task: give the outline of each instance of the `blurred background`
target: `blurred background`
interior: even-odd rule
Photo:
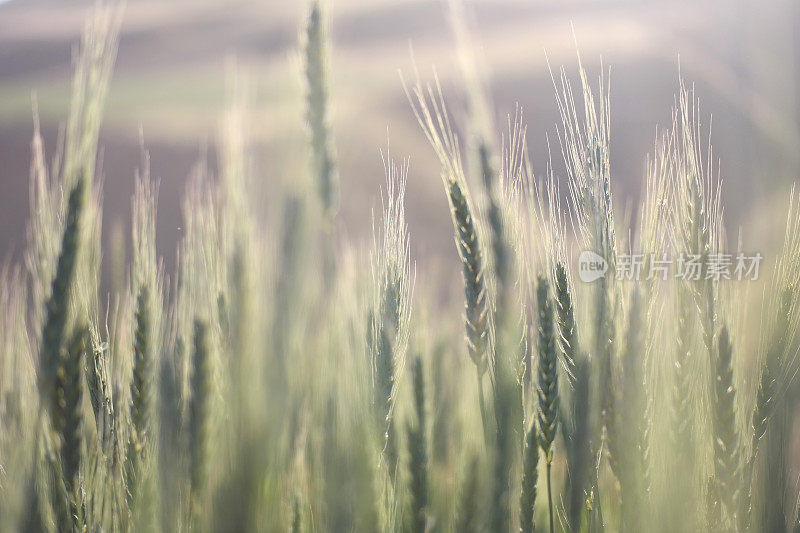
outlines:
[[[787,191],[798,175],[800,152],[800,2],[792,0],[750,1],[465,0],[465,17],[491,102],[498,146],[518,103],[524,112],[534,168],[542,175],[547,165],[549,136],[556,172],[563,168],[555,129],[559,120],[548,61],[555,73],[563,65],[572,79],[577,73],[577,49],[593,80],[610,68],[612,119],[611,157],[617,206],[635,205],[658,128],[668,128],[680,76],[697,90],[705,129],[710,125],[715,160],[724,181],[723,198],[729,230],[743,233],[745,249],[766,249],[782,235],[782,230],[767,226],[782,217],[760,217],[760,213],[786,210]],[[186,180],[198,160],[207,159],[214,169],[214,146],[225,96],[225,78],[233,59],[248,77],[252,104],[254,198],[268,210],[276,190],[307,170],[298,41],[306,6],[303,1],[128,0],[101,136],[105,204],[104,241],[128,228],[135,170],[140,163],[140,127],[151,155],[152,175],[161,181],[157,244],[170,269],[181,230],[180,201]],[[413,253],[419,273],[434,267],[442,256],[456,258],[448,209],[434,156],[415,121],[402,86],[400,73],[413,80],[413,57],[423,78],[429,79],[435,66],[458,124],[466,125],[465,91],[446,0],[330,0],[328,8],[332,41],[330,75],[333,128],[341,173],[340,235],[356,240],[368,238],[384,181],[380,149],[410,160],[407,206]],[[25,243],[33,95],[37,100],[46,149],[51,154],[67,111],[73,52],[92,1],[8,0],[0,3],[0,258],[18,258]]]

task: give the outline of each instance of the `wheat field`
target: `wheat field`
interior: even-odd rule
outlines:
[[[23,260],[5,265],[0,277],[0,531],[570,531],[757,532],[800,531],[794,410],[800,400],[800,196],[793,192],[775,217],[784,230],[782,247],[770,257],[726,232],[718,168],[696,93],[688,82],[677,85],[671,123],[657,133],[636,207],[612,201],[610,108],[613,98],[607,75],[591,80],[578,60],[576,87],[568,67],[551,69],[561,123],[549,158],[563,160],[567,174],[534,173],[521,111],[500,128],[490,118],[490,104],[474,73],[466,27],[460,35],[466,114],[450,113],[435,70],[405,71],[398,86],[440,166],[441,190],[450,208],[453,232],[463,296],[442,302],[436,287],[418,280],[405,211],[407,177],[415,172],[406,154],[380,151],[385,173],[368,243],[341,236],[336,220],[342,195],[331,114],[326,6],[311,0],[300,34],[307,142],[298,175],[269,182],[279,213],[263,216],[250,193],[263,176],[253,168],[247,75],[230,69],[214,168],[201,156],[186,185],[175,269],[168,270],[156,249],[159,181],[152,178],[145,134],[131,202],[131,232],[119,244],[131,257],[102,248],[103,189],[98,138],[123,15],[120,7],[99,5],[89,18],[75,58],[71,101],[57,146],[45,150],[34,106],[28,230]],[[111,291],[100,282],[103,268],[120,280]]]

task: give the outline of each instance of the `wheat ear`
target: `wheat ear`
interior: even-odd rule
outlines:
[[[425,386],[422,359],[416,358],[414,362],[413,372],[414,406],[416,421],[415,425],[408,427],[408,443],[410,458],[410,467],[411,509],[412,531],[422,533],[426,532],[428,506],[429,502],[428,457],[426,430]]]
[[[295,494],[293,498],[292,505],[292,512],[291,533],[301,533],[303,530],[301,505],[300,496]]]
[[[492,154],[486,140],[481,138],[479,143],[478,150],[482,180],[485,189],[487,202],[486,209],[486,217],[490,231],[491,241],[492,263],[494,273],[497,317],[498,330],[504,329],[502,323],[508,310],[509,300],[509,294],[511,290],[512,263],[511,250],[508,240],[508,234],[503,214],[502,199],[502,186],[498,181],[498,174],[492,159]]]
[[[574,379],[576,364],[578,344],[574,306],[570,289],[566,268],[563,262],[559,261],[556,265],[555,272],[556,298],[556,303],[559,331],[559,340],[562,352],[570,379]]]
[[[727,519],[734,523],[737,512],[734,504],[738,501],[739,447],[739,438],[736,418],[735,391],[733,380],[733,363],[732,358],[733,350],[727,328],[723,326],[717,339],[717,355],[714,368],[715,374],[713,394],[713,408],[712,413],[714,445],[714,481],[722,510],[726,513]]]
[[[461,260],[465,294],[466,321],[465,326],[469,355],[476,367],[480,407],[485,441],[490,443],[490,432],[488,426],[483,388],[483,377],[489,367],[488,345],[491,327],[482,250],[477,227],[473,215],[474,211],[470,202],[461,157],[458,139],[453,132],[444,102],[441,88],[437,79],[436,91],[431,87],[423,88],[419,80],[413,89],[413,97],[407,86],[404,86],[416,118],[437,156],[441,166],[441,176],[450,205],[456,243]]]
[[[139,288],[134,317],[133,373],[130,387],[131,401],[131,412],[132,434],[130,440],[127,459],[128,487],[131,502],[135,501],[138,494],[142,464],[146,455],[151,423],[153,396],[153,384],[154,378],[153,371],[152,334],[150,300],[149,288],[144,285]]]
[[[789,332],[789,319],[794,292],[794,286],[787,286],[781,296],[781,302],[778,309],[771,344],[768,349],[765,361],[762,365],[756,399],[756,403],[752,417],[752,424],[753,432],[750,461],[753,461],[757,453],[759,442],[766,432],[769,419],[774,407],[776,392],[777,374],[781,360],[786,348],[786,343]]]
[[[456,234],[457,245],[462,264],[465,299],[465,325],[468,353],[476,368],[478,380],[480,407],[484,431],[488,436],[488,425],[483,390],[482,379],[489,366],[488,346],[489,330],[489,311],[482,253],[470,206],[459,181],[454,180],[449,183],[448,192]]]
[[[456,531],[465,532],[474,532],[483,531],[482,527],[480,497],[481,478],[478,458],[473,455],[467,467],[466,478],[460,496],[459,508],[457,514],[457,524]]]
[[[540,276],[537,281],[538,331],[538,404],[539,443],[545,457],[547,468],[547,480],[550,532],[554,532],[554,517],[551,482],[551,470],[553,458],[553,444],[557,433],[559,417],[558,374],[558,361],[554,328],[554,316],[550,293],[549,283],[546,278]]]
[[[525,447],[523,457],[523,464],[522,483],[520,503],[520,533],[533,533],[535,525],[534,518],[534,511],[536,496],[536,487],[538,480],[538,469],[539,455],[538,436],[536,430],[535,424],[532,424],[527,434],[525,441]]]
[[[332,219],[338,208],[338,186],[336,165],[332,145],[332,137],[329,124],[328,94],[326,70],[327,54],[327,44],[323,21],[322,10],[319,1],[315,0],[311,4],[305,28],[305,52],[306,110],[306,118],[310,129],[313,163],[320,200],[326,217]]]
[[[191,490],[193,512],[199,511],[204,505],[207,478],[208,444],[210,433],[209,423],[211,404],[211,352],[208,325],[200,319],[195,319],[194,326],[194,350],[192,362],[191,390],[192,394],[189,409],[188,435],[189,439]]]
[[[487,346],[488,338],[488,307],[483,258],[471,208],[460,183],[454,180],[449,185],[449,195],[456,229],[458,250],[461,258],[464,283],[466,319],[466,334],[470,357],[482,376],[488,368]]]
[[[648,458],[649,450],[647,409],[645,391],[645,339],[644,308],[641,294],[635,287],[631,299],[625,349],[623,353],[623,373],[621,413],[617,434],[621,448],[626,452],[618,456],[622,504],[622,519],[625,531],[637,531],[642,529],[649,489],[648,476]]]
[[[50,295],[46,304],[46,315],[43,330],[39,370],[40,380],[39,391],[49,391],[51,395],[46,404],[51,410],[55,408],[57,399],[52,394],[55,390],[54,383],[61,353],[64,343],[64,339],[70,307],[71,289],[74,279],[80,242],[81,222],[85,199],[85,180],[81,177],[75,183],[69,195],[67,213],[60,254],[58,259],[55,276],[52,282]]]
[[[749,528],[751,517],[752,493],[753,474],[760,443],[767,431],[770,419],[775,409],[778,381],[778,375],[787,346],[792,301],[794,297],[794,285],[789,285],[783,290],[765,359],[762,363],[756,396],[756,400],[751,419],[752,430],[751,449],[744,467],[743,478],[744,484],[741,495],[742,499],[738,510],[740,514],[740,529],[745,530]]]
[[[408,236],[404,210],[405,187],[408,170],[407,162],[398,166],[387,156],[383,159],[386,178],[386,195],[383,201],[382,227],[379,235],[375,234],[372,255],[373,298],[368,327],[368,346],[373,366],[373,401],[376,408],[378,423],[384,442],[386,460],[393,474],[397,461],[397,455],[393,414],[396,392],[395,383],[404,366],[408,338],[413,282],[412,278]]]
[[[83,366],[82,362],[87,334],[86,326],[78,325],[75,329],[63,353],[56,376],[56,407],[53,419],[53,426],[59,436],[58,447],[60,451],[62,475],[71,508],[71,513],[75,528],[79,526],[81,519],[81,501],[80,472],[83,442],[82,432],[83,408],[82,404],[83,384],[82,376]]]
[[[588,445],[589,419],[589,358],[578,359],[578,335],[573,300],[566,268],[563,261],[557,261],[555,271],[556,303],[559,337],[559,341],[568,377],[573,385],[572,406],[573,420],[568,430],[567,418],[563,420],[563,427],[566,432],[566,438],[569,472],[567,492],[568,520],[571,530],[579,530],[585,501],[586,475],[591,452]]]

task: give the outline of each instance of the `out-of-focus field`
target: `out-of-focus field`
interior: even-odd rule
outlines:
[[[713,115],[714,158],[724,180],[723,198],[730,231],[742,226],[746,249],[767,249],[780,238],[759,222],[762,210],[772,210],[797,176],[800,148],[800,106],[797,102],[800,4],[787,0],[760,3],[740,1],[701,2],[488,0],[466,2],[467,17],[490,94],[499,137],[519,102],[525,113],[534,166],[541,173],[546,168],[548,135],[557,171],[561,166],[555,125],[558,117],[548,64],[576,74],[576,40],[590,74],[600,75],[600,60],[611,69],[612,167],[618,201],[636,200],[658,126],[667,127],[680,72],[697,90],[705,117]],[[253,164],[259,186],[253,196],[267,204],[276,186],[306,171],[300,66],[296,51],[303,1],[132,1],[127,4],[118,56],[101,135],[106,242],[114,227],[127,225],[139,151],[139,126],[152,157],[152,174],[160,180],[159,251],[170,263],[180,231],[179,197],[194,164],[204,152],[212,163],[219,113],[224,100],[226,66],[234,57],[252,84],[252,128],[258,146]],[[423,272],[429,272],[439,257],[455,258],[449,214],[433,156],[411,114],[398,72],[413,78],[412,54],[421,73],[427,78],[435,65],[454,112],[463,126],[464,96],[446,2],[427,0],[334,0],[330,5],[332,48],[330,77],[334,132],[341,171],[341,235],[360,238],[371,232],[370,213],[378,207],[383,175],[380,148],[411,159],[407,206],[413,254]],[[0,5],[0,256],[18,256],[24,242],[32,120],[31,101],[35,93],[48,152],[52,153],[67,101],[73,48],[92,1],[15,0]]]

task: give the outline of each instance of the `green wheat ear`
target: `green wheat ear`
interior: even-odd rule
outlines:
[[[552,461],[552,446],[557,432],[559,399],[558,392],[558,375],[557,368],[558,364],[553,323],[554,316],[549,291],[549,284],[545,278],[540,276],[537,283],[538,327],[538,391],[539,405],[538,411],[539,433],[539,442],[548,463]]]
[[[457,524],[456,531],[463,532],[474,532],[483,531],[482,527],[482,518],[480,497],[481,489],[481,483],[480,462],[477,456],[472,456],[467,467],[466,478],[464,485],[460,492],[460,498],[459,507],[457,515]]]
[[[497,171],[492,160],[492,153],[485,139],[481,137],[478,148],[478,152],[482,177],[488,203],[486,213],[487,220],[491,234],[492,265],[494,270],[496,286],[496,303],[498,328],[502,329],[509,302],[509,297],[512,287],[512,265],[511,248],[508,241],[508,233],[503,216],[502,201],[502,191],[498,179]]]
[[[302,516],[301,502],[299,494],[295,494],[293,498],[292,505],[292,512],[291,533],[300,533],[303,531]]]
[[[547,479],[550,532],[554,532],[554,516],[551,483],[551,468],[553,460],[553,445],[558,427],[559,402],[558,387],[558,361],[554,328],[554,316],[550,293],[549,283],[542,275],[537,278],[538,334],[538,404],[539,444],[544,454],[547,466]]]
[[[590,476],[592,455],[590,443],[590,384],[591,362],[589,358],[584,356],[577,362],[576,369],[573,401],[574,411],[574,421],[569,444],[567,448],[569,465],[569,523],[572,531],[580,531],[583,514],[587,501],[587,487],[590,483]]]
[[[736,392],[733,381],[732,353],[733,349],[727,329],[724,325],[718,337],[714,376],[712,420],[714,455],[714,482],[721,507],[730,521],[735,520],[739,486],[738,480],[740,454],[735,399]]]
[[[408,339],[413,283],[409,250],[409,241],[404,210],[406,181],[408,169],[407,163],[398,166],[389,157],[384,157],[386,187],[380,232],[374,230],[374,246],[371,251],[372,275],[372,302],[368,312],[367,333],[367,346],[373,369],[373,402],[382,439],[385,459],[392,477],[397,465],[397,440],[394,413],[397,391],[396,383],[404,366]]]
[[[532,424],[526,436],[523,463],[522,485],[520,503],[520,533],[533,533],[535,528],[534,513],[535,503],[537,491],[539,453],[538,436],[536,430],[535,424]]]
[[[191,394],[188,429],[190,460],[190,474],[192,502],[194,512],[199,512],[205,505],[206,486],[208,471],[208,449],[210,433],[209,423],[211,406],[211,351],[208,327],[206,322],[195,318],[194,327],[194,351],[192,361]]]
[[[783,291],[765,360],[762,364],[751,422],[753,432],[749,457],[744,465],[743,479],[744,485],[741,495],[742,500],[739,506],[740,520],[740,529],[745,530],[749,527],[751,515],[753,473],[760,442],[766,433],[770,419],[775,408],[778,376],[783,357],[786,351],[789,332],[789,322],[792,302],[794,295],[794,285],[789,285]]]
[[[54,394],[56,375],[59,365],[60,355],[64,345],[64,339],[70,307],[71,291],[75,273],[80,244],[81,222],[85,199],[85,180],[81,177],[75,183],[69,195],[65,227],[55,275],[51,287],[51,292],[46,304],[46,315],[42,335],[42,345],[40,359],[40,379],[39,390],[51,395],[45,403],[52,412],[57,406],[57,398]]]
[[[755,458],[759,442],[766,432],[769,419],[774,407],[775,402],[777,374],[782,357],[785,351],[789,327],[789,319],[794,291],[793,286],[787,286],[781,296],[781,303],[779,307],[771,345],[769,346],[766,358],[762,366],[758,387],[755,407],[752,418],[753,435],[751,456]]]
[[[466,333],[469,355],[482,376],[488,368],[487,348],[489,331],[488,305],[483,258],[478,236],[470,206],[459,181],[451,180],[448,189],[456,232],[456,239],[461,260],[464,283],[466,318]]]
[[[427,526],[427,517],[429,501],[429,478],[428,454],[426,432],[425,386],[422,360],[418,356],[414,362],[413,372],[414,406],[416,421],[414,426],[409,425],[408,432],[408,443],[410,458],[410,474],[411,510],[412,530],[419,533],[425,533]]]
[[[58,435],[58,447],[60,452],[63,481],[71,508],[70,515],[73,519],[75,528],[79,525],[82,513],[82,492],[80,484],[80,471],[83,455],[82,396],[83,398],[82,361],[86,347],[87,327],[80,325],[75,328],[70,340],[65,349],[56,376],[56,407],[53,418],[53,426]]]
[[[792,533],[800,533],[800,502],[799,500],[795,507],[794,516],[793,516],[791,528]]]
[[[589,443],[589,417],[590,413],[589,396],[590,362],[588,357],[578,358],[578,335],[573,298],[566,268],[562,261],[557,261],[555,269],[555,284],[558,337],[566,369],[566,376],[573,388],[571,403],[572,424],[565,415],[562,427],[565,434],[565,441],[569,472],[567,495],[568,522],[572,531],[579,530],[584,507],[587,476],[591,453]],[[562,413],[569,412],[562,407]]]
[[[86,337],[85,326],[76,326],[70,341],[66,342],[66,331],[70,313],[71,301],[81,237],[81,221],[84,208],[86,180],[80,175],[69,194],[64,233],[50,295],[46,304],[40,360],[39,388],[45,407],[49,412],[53,430],[57,439],[56,444],[60,457],[58,483],[63,483],[70,508],[67,514],[73,527],[78,527],[81,514],[80,468],[82,455],[82,360]],[[57,494],[57,503],[62,498]]]
[[[488,424],[483,389],[483,377],[489,367],[488,345],[489,341],[489,308],[482,251],[470,204],[460,181],[452,178],[447,184],[453,222],[456,230],[456,242],[461,260],[465,299],[465,328],[469,356],[475,365],[477,376],[481,417],[485,440],[490,441],[490,432]]]
[[[619,444],[624,453],[618,454],[617,460],[621,493],[621,504],[622,520],[626,530],[635,531],[643,527],[649,491],[649,422],[647,412],[647,399],[645,393],[645,340],[644,307],[639,289],[635,287],[631,296],[628,325],[625,348],[623,355],[623,379],[619,418],[616,433]]]
[[[139,290],[134,317],[133,373],[130,387],[131,401],[131,413],[132,433],[128,450],[126,470],[128,477],[128,489],[131,502],[135,501],[137,496],[142,473],[143,463],[146,457],[151,425],[154,375],[151,316],[149,288],[144,284]]]
[[[148,286],[141,286],[137,299],[135,315],[134,350],[134,360],[133,377],[131,385],[132,409],[131,415],[135,433],[134,437],[136,450],[141,453],[147,444],[152,414],[153,388],[153,377],[152,328],[150,318],[150,292]]]
[[[310,129],[313,164],[321,204],[328,220],[332,219],[338,208],[338,182],[336,166],[332,145],[332,136],[330,131],[326,71],[327,45],[320,2],[315,0],[311,4],[305,31],[305,79],[307,84],[306,103],[306,118]]]
[[[574,307],[565,265],[561,261],[557,262],[555,271],[557,312],[559,331],[559,339],[567,370],[568,376],[572,381],[575,378],[578,343]]]

